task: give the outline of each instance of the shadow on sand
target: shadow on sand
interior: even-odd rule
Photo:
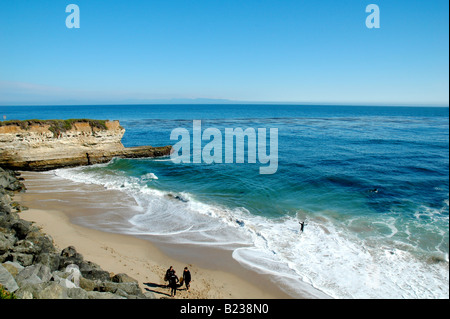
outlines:
[[[153,289],[145,288],[146,291],[149,291],[154,293],[157,294],[168,296],[170,297],[170,293],[167,293],[160,290],[164,289],[166,290],[169,292],[170,292],[169,288],[168,286],[164,284],[149,283],[145,283],[143,284],[151,288],[163,288],[158,290]]]
[[[144,289],[147,291],[166,296],[171,297],[170,292],[170,288],[165,284],[160,284],[152,283],[148,282],[143,284],[151,288],[161,288],[157,290],[146,288]],[[187,288],[181,289],[182,285],[180,284],[178,284],[178,286],[177,290],[187,290]],[[165,292],[166,290],[167,292],[167,293]],[[165,291],[162,290],[164,289]]]

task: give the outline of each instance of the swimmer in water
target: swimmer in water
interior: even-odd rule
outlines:
[[[302,222],[299,222],[300,226],[301,224],[300,228],[300,232],[303,233],[304,229],[304,225],[305,227],[307,225],[306,220]]]

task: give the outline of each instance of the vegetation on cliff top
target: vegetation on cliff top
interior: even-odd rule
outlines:
[[[71,129],[72,129],[74,123],[88,123],[92,129],[95,128],[107,130],[106,124],[106,120],[79,119],[55,120],[44,120],[33,119],[29,120],[12,120],[0,122],[0,126],[10,126],[15,125],[20,127],[24,130],[28,130],[30,126],[35,125],[50,125],[49,130],[56,136]]]

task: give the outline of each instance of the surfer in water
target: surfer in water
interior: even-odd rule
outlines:
[[[303,222],[299,222],[300,226],[301,224],[300,228],[300,232],[303,233],[304,229],[304,225],[305,226],[307,225],[306,220],[307,222],[306,218]]]

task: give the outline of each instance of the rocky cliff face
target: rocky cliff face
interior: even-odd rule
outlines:
[[[114,157],[151,157],[169,155],[171,147],[148,147],[126,148],[122,145],[121,140],[125,132],[118,121],[71,120],[63,121],[47,121],[31,120],[29,121],[16,121],[0,123],[0,166],[11,169],[22,170],[46,170],[64,167],[102,163],[109,161]]]

